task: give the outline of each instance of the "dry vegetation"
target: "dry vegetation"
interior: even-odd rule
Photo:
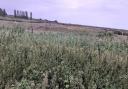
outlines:
[[[28,31],[25,31],[29,26],[24,23],[17,24],[17,26],[21,26],[25,28],[13,26],[14,24],[6,26],[1,25],[0,32],[0,89],[127,89],[128,87],[128,41],[127,36],[119,36],[114,34],[111,31],[107,32],[102,31],[100,32],[96,32],[91,30],[90,33],[88,30],[84,31],[79,30],[79,28],[68,27],[68,29],[60,26],[60,29],[58,26],[52,31],[53,28],[50,28],[48,23],[43,26],[47,28],[40,27],[43,25],[39,24],[38,28],[43,29],[49,29],[49,31],[36,32],[32,33]],[[31,22],[30,27],[34,25]],[[8,23],[6,21],[2,23]],[[57,29],[57,31],[54,30]]]

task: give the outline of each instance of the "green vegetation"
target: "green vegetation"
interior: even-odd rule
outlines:
[[[102,32],[98,34],[96,33],[90,34],[92,33],[74,32],[51,32],[34,32],[36,33],[27,32],[20,28],[9,29],[1,28],[0,31],[0,89],[128,89],[128,40],[115,40],[116,36],[111,32],[107,33]]]

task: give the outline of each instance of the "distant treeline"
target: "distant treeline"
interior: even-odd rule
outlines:
[[[14,15],[13,16],[17,18],[32,19],[32,12],[30,12],[30,16],[29,16],[27,11],[14,10]],[[8,15],[5,9],[1,9],[0,7],[0,16],[8,16]]]
[[[30,16],[29,18],[28,13],[29,12],[25,11],[14,10],[14,17],[22,18],[27,19],[32,19],[32,12],[30,12]]]
[[[0,16],[7,16],[6,10],[5,9],[1,9],[0,7]]]

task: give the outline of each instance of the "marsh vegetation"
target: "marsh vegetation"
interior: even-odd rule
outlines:
[[[127,89],[128,87],[128,39],[123,40],[121,39],[117,39],[113,33],[109,32],[94,33],[78,32],[62,32],[52,31],[34,32],[36,33],[27,32],[23,29],[16,27],[17,28],[10,29],[4,28],[0,28],[0,89]]]

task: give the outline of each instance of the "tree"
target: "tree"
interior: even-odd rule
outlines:
[[[6,16],[7,14],[7,13],[5,9],[3,9],[3,15]]]
[[[32,21],[32,12],[30,12],[30,18]]]
[[[14,17],[18,16],[17,15],[16,10],[14,10]]]
[[[2,9],[0,7],[0,16],[2,16]]]
[[[28,12],[26,10],[25,13],[26,18],[28,18]]]

